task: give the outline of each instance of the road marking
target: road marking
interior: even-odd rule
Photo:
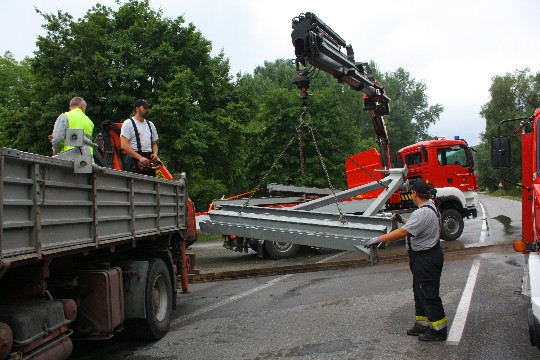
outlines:
[[[198,310],[180,317],[172,322],[171,325],[174,326],[191,319],[197,316],[204,314],[237,300],[241,299],[257,292],[265,289],[277,283],[290,277],[295,274],[286,274],[265,283],[259,286],[243,292],[234,296],[232,296],[221,301]]]
[[[474,260],[468,278],[467,282],[465,287],[453,321],[452,326],[448,335],[446,343],[448,345],[458,345],[460,341],[464,328],[469,310],[473,292],[475,285],[480,266],[480,260]]]
[[[482,244],[485,242],[486,236],[486,235],[490,235],[488,233],[487,218],[485,210],[483,205],[480,201],[479,203],[482,213],[482,227],[479,241],[481,245]]]
[[[170,323],[174,326],[191,319],[195,317],[209,312],[223,306],[235,301],[243,298],[270,287],[281,281],[287,279],[295,274],[286,274],[271,280],[261,285],[251,289],[225,299],[221,301],[180,317]],[[323,263],[342,255],[342,254],[346,252],[342,252],[335,255],[328,257],[317,262],[318,263]]]

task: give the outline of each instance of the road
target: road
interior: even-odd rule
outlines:
[[[526,318],[528,301],[519,294],[525,257],[512,251],[510,244],[507,251],[503,246],[498,250],[461,258],[447,257],[443,273],[441,293],[450,325],[449,342],[423,343],[404,333],[414,320],[414,311],[410,272],[407,263],[381,264],[372,267],[286,275],[218,282],[191,284],[189,294],[180,295],[171,331],[160,341],[153,343],[140,343],[120,338],[101,343],[99,349],[93,344],[77,344],[74,359],[132,360],[153,359],[273,359],[281,358],[300,359],[416,359],[421,358],[454,359],[538,359],[540,352],[529,344]],[[485,210],[478,218],[466,220],[467,230],[458,241],[450,242],[452,246],[478,246],[481,240],[486,244],[508,243],[520,237],[520,202],[481,196],[480,200]],[[257,256],[234,254],[240,262]],[[323,258],[344,256],[338,253]]]

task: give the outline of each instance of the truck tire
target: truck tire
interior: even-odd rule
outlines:
[[[146,319],[136,319],[132,329],[136,338],[143,340],[159,340],[168,332],[172,316],[172,292],[171,277],[168,269],[165,263],[162,259],[157,258],[150,260],[145,288],[145,299]]]
[[[460,237],[463,231],[464,227],[464,223],[463,218],[459,212],[460,211],[450,208],[442,211],[441,216],[442,229],[441,230],[441,238],[447,241],[451,241],[455,240]]]
[[[300,250],[300,245],[296,244],[293,244],[285,242],[280,242],[264,241],[264,249],[268,256],[272,258],[277,260],[290,258],[294,256]]]

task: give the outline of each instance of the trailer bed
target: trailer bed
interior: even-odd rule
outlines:
[[[73,162],[1,147],[0,172],[0,276],[3,268],[40,260],[49,255],[59,255],[71,252],[79,252],[131,242],[133,247],[142,239],[181,232],[186,229],[188,202],[186,180],[171,181],[100,167],[93,164],[93,172],[89,174],[73,173]]]

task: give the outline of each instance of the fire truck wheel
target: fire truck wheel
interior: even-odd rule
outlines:
[[[463,231],[464,227],[464,223],[463,218],[457,210],[450,208],[442,211],[441,216],[442,227],[441,236],[442,240],[451,241],[455,240],[460,237]]]
[[[535,346],[540,349],[540,324],[534,315],[532,309],[528,309],[528,324],[529,328],[530,342],[532,346]]]
[[[300,247],[298,244],[293,244],[285,242],[280,242],[264,241],[264,248],[269,257],[276,259],[285,259],[293,257],[299,251]]]
[[[169,330],[172,314],[172,289],[170,273],[164,261],[158,258],[150,260],[145,291],[145,305],[147,317],[144,319],[137,319],[133,327],[135,337],[142,340],[157,340],[162,338]]]

